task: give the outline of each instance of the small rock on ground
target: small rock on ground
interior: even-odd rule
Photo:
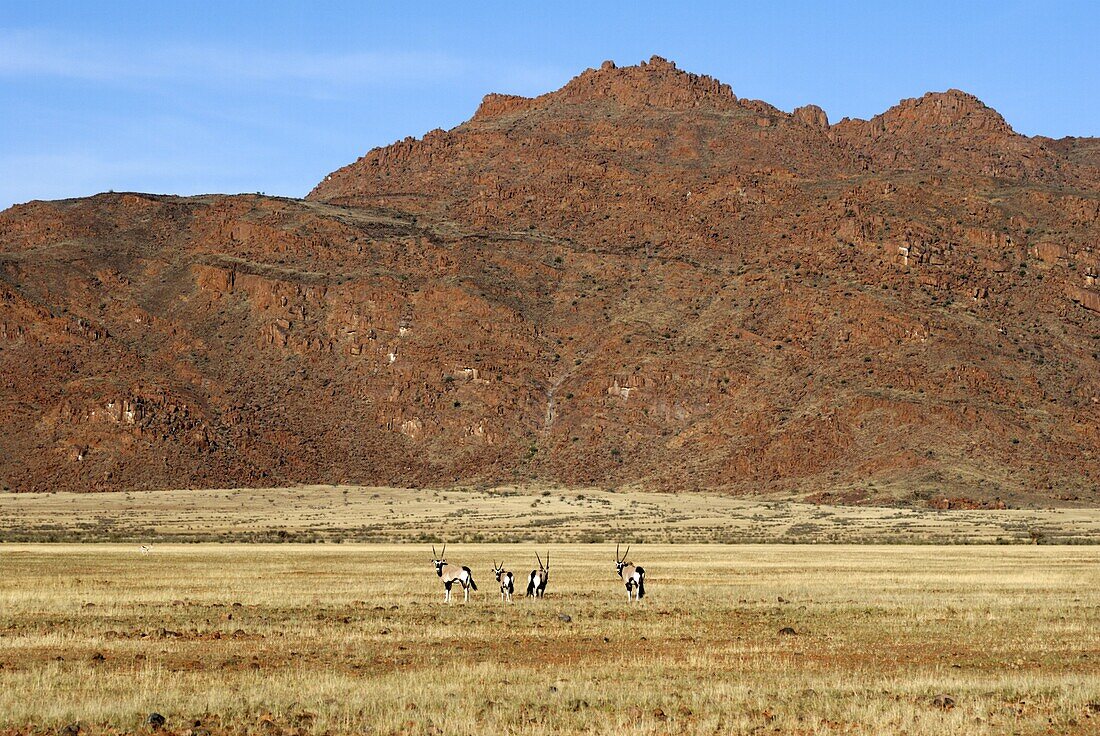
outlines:
[[[955,700],[952,696],[942,693],[933,697],[932,702],[933,705],[944,710],[949,710],[955,707]]]

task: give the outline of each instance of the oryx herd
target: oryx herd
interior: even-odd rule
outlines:
[[[446,548],[444,543],[442,553],[437,553],[433,544],[431,561],[443,583],[445,589],[444,602],[451,602],[452,586],[457,583],[464,591],[464,602],[469,602],[470,590],[478,591],[471,569],[467,566],[448,563],[445,556]],[[627,560],[630,548],[629,544],[623,556],[619,557],[619,545],[615,547],[615,567],[626,588],[628,602],[638,601],[645,596],[645,569]],[[548,550],[545,563],[536,551],[535,555],[538,567],[530,572],[527,579],[526,597],[543,598],[548,584],[550,565],[550,554]],[[501,602],[512,602],[515,587],[514,572],[505,570],[503,562],[493,564],[491,570],[499,585]]]

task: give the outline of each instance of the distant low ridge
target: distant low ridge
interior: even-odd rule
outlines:
[[[869,120],[830,120],[811,103],[790,112],[737,96],[729,85],[655,57],[636,66],[590,68],[556,91],[534,98],[489,94],[468,123],[377,149],[328,176],[303,200],[248,195],[181,197],[127,193],[20,205],[0,213],[0,484],[13,491],[82,491],[339,483],[403,486],[528,483],[791,494],[814,501],[975,508],[1100,502],[1100,139],[1024,137],[978,99],[957,89],[906,100]]]

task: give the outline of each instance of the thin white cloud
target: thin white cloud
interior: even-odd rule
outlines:
[[[227,166],[220,168],[209,160],[199,160],[183,156],[156,158],[145,157],[117,158],[76,151],[65,152],[0,155],[0,170],[18,175],[0,177],[0,210],[14,203],[38,199],[51,199],[86,196],[114,188],[120,188],[120,182],[126,182],[128,187],[152,191],[196,193],[223,189],[231,182],[236,184],[235,191],[249,190],[250,184],[241,180],[240,171]]]
[[[50,77],[113,83],[165,81],[201,83],[205,85],[227,85],[272,82],[296,82],[356,87],[418,82],[444,82],[461,76],[471,70],[466,62],[441,53],[397,51],[316,52],[278,51],[191,45],[126,46],[31,30],[0,30],[0,77]]]
[[[316,126],[307,114],[278,115],[290,96],[298,113],[319,100],[340,102],[355,120],[386,119],[359,145],[354,152],[438,125],[456,124],[455,113],[419,119],[405,132],[376,110],[394,110],[393,93],[411,93],[430,101],[433,91],[447,90],[449,99],[466,99],[464,114],[472,114],[482,93],[499,92],[536,95],[561,86],[573,71],[540,65],[480,61],[441,53],[397,50],[308,51],[176,43],[122,43],[43,30],[0,29],[0,88],[31,85],[45,94],[21,96],[13,113],[25,130],[18,143],[0,141],[0,208],[29,199],[81,196],[112,188],[184,193],[257,190],[302,195],[313,185],[316,163],[288,162],[287,147],[300,147],[308,140],[311,151],[328,155],[349,146],[340,136],[359,135],[361,126]],[[97,90],[96,104],[50,92],[74,86]],[[43,120],[49,133],[34,135],[35,120]],[[156,92],[156,99],[115,93]],[[298,182],[298,168],[310,172]]]

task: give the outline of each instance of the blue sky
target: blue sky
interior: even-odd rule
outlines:
[[[182,193],[258,191],[300,197],[327,173],[379,145],[466,120],[487,91],[534,95],[559,87],[577,73],[608,58],[627,65],[657,54],[675,60],[681,68],[718,77],[741,96],[764,99],[785,110],[814,101],[833,119],[875,115],[903,98],[956,86],[977,95],[1025,134],[1100,136],[1100,10],[1091,2],[950,2],[896,3],[813,2],[583,3],[504,3],[232,2],[0,2],[0,208],[32,199],[83,196],[110,189]]]

